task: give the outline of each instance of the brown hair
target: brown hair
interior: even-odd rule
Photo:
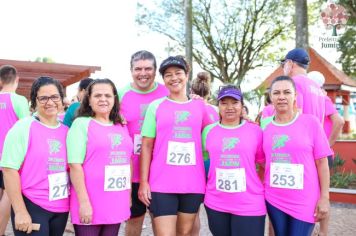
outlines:
[[[115,124],[119,123],[119,124],[123,125],[123,119],[120,114],[120,108],[118,95],[117,90],[113,82],[109,79],[94,79],[88,86],[86,90],[86,93],[80,106],[77,117],[92,117],[96,115],[89,104],[89,99],[92,93],[92,89],[95,84],[107,84],[111,85],[113,91],[114,97],[114,105],[111,111],[110,112],[109,119]]]
[[[17,76],[17,72],[16,68],[10,65],[4,65],[0,67],[0,79],[2,84],[4,85],[9,84],[14,82]]]
[[[196,75],[198,76],[192,81],[191,89],[193,94],[196,94],[204,98],[208,98],[210,94],[211,81],[211,77],[209,73],[207,72],[200,72]]]

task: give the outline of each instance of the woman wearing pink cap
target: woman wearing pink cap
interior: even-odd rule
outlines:
[[[149,206],[154,218],[153,222],[156,235],[191,235],[194,221],[205,192],[205,175],[201,145],[201,131],[210,120],[206,112],[206,106],[202,100],[189,100],[185,90],[188,79],[189,67],[183,57],[177,56],[168,58],[162,62],[159,70],[169,91],[169,95],[150,104],[147,110],[141,134],[143,138],[142,143],[139,197],[142,202]]]
[[[295,110],[296,96],[296,91],[294,82],[289,76],[279,76],[272,82],[270,92],[271,99],[276,111],[276,113],[271,122],[265,126],[263,134],[263,147],[266,159],[265,178],[265,195],[268,213],[272,223],[276,236],[288,235],[295,236],[311,235],[315,222],[325,218],[329,210],[329,170],[326,156],[332,155],[327,139],[319,121],[315,116],[307,114],[300,114]]]
[[[218,95],[218,102],[220,121],[205,127],[202,137],[204,156],[206,160],[210,160],[205,198],[204,202],[208,217],[209,227],[213,235],[220,236],[247,235],[252,236],[260,236],[264,235],[264,230],[266,210],[263,186],[256,172],[256,163],[264,163],[264,158],[262,147],[262,130],[258,125],[246,121],[242,118],[243,98],[240,90],[231,84],[220,88]]]

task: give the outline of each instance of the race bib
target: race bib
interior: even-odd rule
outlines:
[[[130,165],[122,165],[118,166],[117,165],[113,166],[105,166],[105,174],[104,191],[123,191],[131,188],[131,182],[130,178],[131,174]]]
[[[304,179],[304,166],[301,164],[276,163],[275,163],[271,163],[270,174],[270,186],[273,187],[277,188],[296,189],[303,189]]]
[[[59,172],[61,173],[56,173],[48,175],[49,191],[49,201],[54,201],[62,199],[68,198],[68,176],[67,172]]]
[[[223,192],[235,193],[238,192],[245,192],[246,190],[246,179],[245,170],[244,168],[228,169],[222,169],[216,168],[216,190]]]
[[[142,136],[138,134],[135,134],[134,137],[134,154],[136,155],[140,155],[141,151],[142,141]]]
[[[169,141],[168,144],[168,152],[167,157],[166,164],[171,165],[183,166],[192,165],[196,165],[195,145],[194,142],[190,142],[186,143],[177,142]]]

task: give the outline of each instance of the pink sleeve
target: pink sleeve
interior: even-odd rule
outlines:
[[[296,87],[297,99],[297,108],[300,108],[303,112],[303,85],[300,84],[298,80],[294,80],[295,82]]]
[[[203,118],[202,125],[202,130],[208,125],[214,123],[210,118],[209,115],[208,107],[203,103],[205,102],[200,103],[202,104],[203,117],[201,118]]]
[[[329,143],[325,133],[320,123],[315,117],[311,117],[311,129],[313,133],[313,149],[314,159],[318,159],[333,155],[333,153],[329,145]]]
[[[325,116],[329,116],[334,114],[338,112],[337,111],[334,104],[333,103],[330,98],[326,96],[325,99]]]
[[[265,163],[265,156],[263,150],[263,145],[262,147],[263,141],[263,135],[262,131],[258,126],[258,134],[257,139],[258,137],[258,142],[257,146],[255,162],[261,164]]]

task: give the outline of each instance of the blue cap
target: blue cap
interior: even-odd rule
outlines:
[[[242,94],[240,90],[236,88],[232,87],[226,87],[228,88],[224,88],[219,91],[217,100],[219,101],[224,98],[227,97],[231,97],[237,100],[241,101],[242,99]]]
[[[282,63],[287,60],[291,60],[295,62],[297,62],[303,65],[309,65],[310,59],[308,54],[306,50],[302,48],[296,48],[290,51],[289,51],[285,57],[285,59],[281,60]]]
[[[175,56],[177,57],[170,56],[161,63],[159,70],[160,74],[163,76],[166,69],[173,66],[178,67],[182,69],[186,72],[187,72],[187,67],[186,63],[181,56]]]

